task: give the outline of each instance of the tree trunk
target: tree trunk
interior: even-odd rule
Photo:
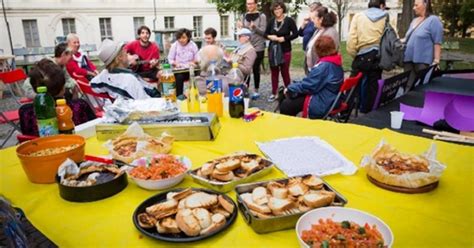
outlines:
[[[399,36],[401,37],[405,37],[405,35],[414,16],[413,6],[414,2],[414,0],[403,0],[403,4],[401,16],[400,20],[398,20],[398,28]]]

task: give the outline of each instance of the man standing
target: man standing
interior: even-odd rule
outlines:
[[[252,98],[255,99],[260,96],[258,92],[260,81],[260,68],[264,57],[265,47],[265,40],[266,40],[264,36],[267,23],[265,15],[257,10],[258,4],[258,0],[246,0],[247,11],[240,19],[237,23],[238,29],[246,28],[252,31],[252,35],[250,41],[252,45],[255,49],[257,56],[253,65],[253,72],[255,88]],[[249,89],[250,77],[248,77],[246,84]]]
[[[134,56],[138,59],[134,65],[134,71],[142,77],[147,81],[154,82],[158,81],[158,77],[159,53],[159,48],[154,42],[150,42],[151,30],[146,26],[140,26],[137,31],[138,39],[134,41],[128,43],[125,47],[126,52]]]
[[[384,30],[386,19],[385,4],[385,0],[370,0],[368,6],[368,10],[358,13],[354,16],[350,27],[349,36],[347,42],[347,51],[354,59],[352,65],[352,69],[351,76],[356,76],[360,71],[364,75],[359,85],[359,108],[362,113],[366,113],[372,110],[378,90],[378,81],[381,77],[383,71],[378,67],[379,61],[378,57],[380,40]]]

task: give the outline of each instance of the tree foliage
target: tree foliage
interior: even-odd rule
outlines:
[[[342,21],[345,17],[346,16],[348,11],[351,7],[352,5],[352,1],[348,0],[331,0],[330,4],[329,4],[332,9],[334,9],[337,15],[338,19],[338,26],[340,40],[342,37]]]
[[[217,11],[222,14],[229,12],[234,12],[240,14],[246,11],[246,0],[207,0],[211,3],[216,3]],[[303,6],[307,4],[307,0],[283,0],[286,4],[290,15],[294,17],[300,12]],[[273,16],[271,15],[270,6],[274,0],[259,0],[259,9],[268,17]],[[271,18],[267,18],[268,21]]]

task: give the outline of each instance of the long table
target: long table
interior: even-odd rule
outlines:
[[[141,234],[132,224],[132,215],[136,207],[146,199],[160,192],[143,190],[131,182],[125,190],[115,196],[99,201],[87,203],[75,203],[66,201],[60,198],[57,185],[53,184],[46,185],[34,184],[28,181],[15,154],[15,147],[0,151],[0,194],[5,196],[16,206],[22,208],[31,222],[48,237],[61,247],[130,247],[171,246],[184,247],[195,246],[218,247],[298,247],[297,235],[293,229],[264,234],[257,234],[246,224],[240,212],[235,223],[225,231],[209,239],[194,243],[177,245],[151,239]],[[474,193],[473,181],[474,148],[434,140],[438,148],[438,159],[447,165],[438,188],[431,192],[422,194],[405,194],[392,192],[376,187],[367,180],[365,171],[361,169],[353,176],[336,175],[325,177],[326,181],[348,199],[347,207],[354,208],[368,212],[380,218],[390,226],[394,234],[394,247],[472,247],[474,243],[473,197]],[[247,123],[239,119],[221,118],[222,128],[216,140],[204,142],[175,142],[171,153],[188,156],[192,160],[194,168],[215,157],[242,150],[259,153],[254,141],[268,141],[273,139],[300,136],[318,136],[327,141],[350,160],[358,165],[362,156],[371,152],[382,138],[391,144],[405,152],[418,153],[424,152],[433,141],[428,139],[396,133],[386,129],[380,130],[352,124],[345,124],[283,116],[271,113],[266,113],[254,121]],[[108,152],[94,136],[86,141],[86,154],[104,155]],[[176,187],[202,187],[186,177],[184,181]],[[278,169],[274,170],[261,180],[284,177]],[[236,196],[234,192],[227,193],[233,200]]]

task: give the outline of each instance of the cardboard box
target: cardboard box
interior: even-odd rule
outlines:
[[[146,133],[152,136],[160,136],[164,131],[175,137],[176,141],[206,141],[215,139],[221,127],[218,117],[213,113],[181,113],[176,119],[149,123],[139,123]],[[107,140],[112,139],[124,133],[129,125],[125,124],[105,123],[101,123],[96,126],[97,140]]]

